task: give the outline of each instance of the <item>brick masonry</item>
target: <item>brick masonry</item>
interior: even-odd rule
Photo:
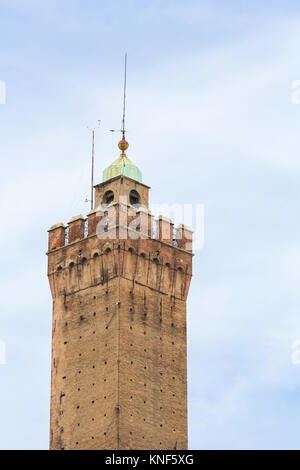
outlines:
[[[192,256],[191,252],[160,240],[150,238],[126,239],[108,239],[99,239],[92,229],[87,237],[83,237],[82,228],[79,232],[80,238],[64,246],[61,231],[63,225],[57,224],[49,232],[48,275],[53,301],[51,397],[50,449],[187,449],[186,301],[192,273]]]

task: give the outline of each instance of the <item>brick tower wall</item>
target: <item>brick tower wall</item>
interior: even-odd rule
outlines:
[[[192,256],[190,252],[157,239],[102,240],[93,234],[64,245],[62,235],[63,227],[59,223],[50,234],[48,274],[53,300],[50,449],[187,449],[186,308],[186,300],[192,272]],[[71,223],[78,224],[85,223],[80,217]],[[75,226],[74,233],[84,233]]]

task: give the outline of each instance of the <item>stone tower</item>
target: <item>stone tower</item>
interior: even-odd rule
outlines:
[[[119,144],[122,154],[103,174],[103,182],[95,186],[95,209],[88,214],[87,219],[80,215],[71,219],[67,228],[60,222],[49,229],[48,275],[53,301],[50,449],[187,449],[186,301],[192,273],[191,229],[182,225],[175,229],[170,219],[161,216],[154,221],[148,207],[149,187],[142,183],[141,173],[124,153],[128,145],[123,137]]]

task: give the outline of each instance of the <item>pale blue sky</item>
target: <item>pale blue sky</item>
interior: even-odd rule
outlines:
[[[103,168],[118,156],[117,137],[107,131],[121,124],[123,54],[128,51],[128,155],[143,171],[143,181],[151,186],[151,202],[203,203],[205,207],[205,245],[194,257],[194,274],[188,304],[189,396],[189,442],[192,449],[299,448],[300,412],[300,367],[291,364],[292,342],[300,338],[299,148],[300,132],[300,107],[291,103],[292,82],[300,78],[300,7],[297,1],[226,1],[156,0],[110,1],[0,0],[0,77],[7,85],[7,104],[0,106],[1,194],[0,205],[3,220],[1,233],[2,267],[0,274],[0,339],[7,344],[7,365],[0,365],[0,449],[42,449],[48,447],[49,417],[51,316],[51,298],[46,276],[47,228],[58,221],[66,222],[74,215],[89,212],[83,198],[89,193],[89,135],[85,127],[100,118],[103,125],[96,142],[96,180],[100,181]]]

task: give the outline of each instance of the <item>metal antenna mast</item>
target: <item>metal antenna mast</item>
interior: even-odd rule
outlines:
[[[90,201],[87,199],[86,198],[86,202],[91,202],[91,210],[95,209],[94,208],[94,172],[95,152],[95,130],[99,128],[100,126],[101,120],[98,120],[98,125],[96,126],[97,127],[91,128],[87,126],[88,128],[92,133],[92,147],[91,166],[91,197]]]
[[[127,53],[125,53],[124,73],[124,82],[123,101],[123,108],[122,125],[122,129],[118,130],[114,129],[110,129],[111,132],[121,132],[122,134],[122,138],[125,142],[125,134],[127,131],[125,130],[125,126],[126,106],[126,95],[127,75]]]
[[[122,129],[122,138],[125,139],[125,120],[126,102],[126,88],[127,70],[127,53],[125,53],[125,57],[124,72],[124,86],[123,105],[123,110]]]

